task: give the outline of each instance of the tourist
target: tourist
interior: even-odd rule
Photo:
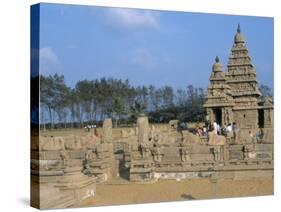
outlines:
[[[197,125],[195,129],[195,134],[198,136],[200,136],[200,127]]]
[[[208,125],[208,132],[212,132],[214,129],[213,124],[209,123],[208,123],[207,127]]]
[[[221,127],[218,123],[217,125],[217,134],[220,135],[221,135]]]
[[[205,124],[203,127],[203,135],[206,136],[207,136],[207,128]]]
[[[232,125],[229,123],[227,126],[226,130],[228,133],[232,132]]]
[[[218,126],[215,120],[214,119],[213,125],[213,129],[216,134],[217,134],[218,130]]]
[[[196,127],[195,130],[195,135],[199,135],[198,132],[198,127]]]
[[[233,122],[232,127],[233,134],[234,140],[235,144],[237,140],[237,127],[235,122]]]
[[[221,129],[221,134],[225,136],[227,136],[227,127],[225,123],[224,125]]]
[[[90,129],[89,125],[87,125],[83,128],[85,128],[88,133],[90,130]]]
[[[178,126],[178,131],[187,130],[187,127],[185,122],[181,122]]]
[[[200,127],[199,126],[198,131],[199,136],[203,136],[203,129],[204,128]]]
[[[232,136],[233,138],[232,128],[232,124],[229,123],[226,127],[225,132],[226,130],[226,136],[231,138]]]

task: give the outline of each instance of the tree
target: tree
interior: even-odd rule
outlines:
[[[64,83],[57,84],[58,87],[56,88],[58,92],[57,98],[56,99],[55,106],[54,110],[55,110],[58,116],[58,122],[60,123],[64,123],[64,128],[66,128],[66,125],[68,113],[67,107],[69,104],[69,98],[70,88],[67,87]]]
[[[261,84],[259,88],[259,89],[261,93],[261,95],[260,100],[263,101],[264,97],[268,96],[272,98],[273,96],[271,88],[269,86],[262,84]]]
[[[122,121],[125,123],[133,122],[141,113],[147,113],[151,121],[156,123],[167,122],[171,119],[179,119],[183,121],[200,121],[204,119],[204,111],[203,104],[205,100],[204,90],[200,88],[194,88],[191,84],[185,89],[178,89],[174,94],[174,89],[170,86],[156,87],[152,85],[148,86],[139,86],[135,87],[131,85],[128,80],[124,80],[113,78],[104,78],[92,80],[81,80],[76,83],[74,88],[70,88],[66,86],[63,75],[54,74],[56,75],[41,76],[40,81],[40,89],[41,97],[40,101],[41,109],[41,119],[44,123],[49,121],[52,130],[55,124],[59,127],[66,126],[67,122],[71,122],[72,128],[77,121],[81,128],[86,121],[89,124],[94,121],[97,123],[102,120],[107,116],[113,118],[116,127]],[[264,93],[270,93],[268,88],[263,86]],[[48,113],[49,117],[45,120],[44,112]]]
[[[76,106],[78,102],[78,100],[76,94],[75,89],[71,89],[69,90],[68,99],[68,107],[70,112],[71,120],[71,127],[74,128],[74,124],[76,119]]]
[[[93,119],[93,114],[94,94],[94,86],[93,81],[85,80],[81,80],[83,81],[78,81],[75,86],[75,89],[77,97],[78,100],[76,110],[77,108],[77,115],[81,126],[83,124],[84,118],[83,116],[86,115],[86,120],[87,122],[91,122]]]
[[[165,108],[169,108],[173,106],[174,98],[174,91],[172,87],[170,86],[165,86],[161,89],[162,97],[163,107]]]
[[[51,129],[54,129],[55,113],[53,112],[56,112],[60,122],[62,115],[61,113],[63,108],[66,106],[66,94],[68,89],[64,81],[64,76],[62,75],[54,74],[53,76],[51,75],[45,77],[41,75],[40,78],[40,103],[44,105],[48,109],[50,125]]]
[[[180,88],[178,89],[177,89],[175,97],[176,105],[180,106],[181,107],[185,107],[187,103],[187,94],[185,90],[181,88]]]
[[[202,121],[204,118],[205,117],[203,105],[205,101],[205,99],[204,90],[201,88],[194,88],[193,85],[189,85],[187,88],[187,108],[185,118],[188,121]]]
[[[136,100],[132,106],[131,105],[130,115],[130,119],[135,122],[138,116],[139,117],[142,113],[143,115],[146,111],[146,106],[144,102]]]
[[[151,104],[151,108],[150,110],[152,111],[159,110],[159,109],[161,105],[161,92],[159,88],[158,90],[155,86],[151,85],[150,85],[148,89],[149,89],[149,93],[150,99],[149,97]]]

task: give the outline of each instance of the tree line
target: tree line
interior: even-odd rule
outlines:
[[[55,74],[47,76],[40,75],[40,120],[41,126],[48,129],[73,127],[83,127],[87,125],[98,125],[104,118],[109,117],[113,119],[115,127],[121,124],[127,124],[135,123],[137,117],[141,114],[146,114],[152,123],[162,123],[167,122],[172,119],[178,119],[186,122],[203,121],[205,116],[203,105],[205,99],[204,90],[201,88],[195,88],[192,84],[184,88],[175,89],[170,86],[156,87],[152,85],[146,86],[134,86],[130,84],[129,80],[125,80],[113,78],[103,78],[92,80],[79,80],[73,88],[66,85],[64,75]]]
[[[197,88],[192,85],[188,85],[184,88],[175,89],[170,86],[156,87],[152,85],[146,86],[134,86],[130,84],[129,80],[125,80],[113,78],[103,78],[92,80],[79,80],[73,88],[66,85],[64,75],[55,74],[47,76],[40,75],[40,119],[41,127],[51,129],[58,128],[77,127],[81,128],[87,125],[100,125],[102,121],[107,117],[112,118],[116,127],[121,124],[126,125],[135,123],[137,117],[141,114],[147,115],[151,123],[166,123],[170,120],[175,119],[186,122],[200,122],[205,120],[205,111],[203,107],[205,100],[205,94],[203,88]],[[262,94],[261,98],[265,96],[273,96],[270,88],[264,84],[259,87]]]

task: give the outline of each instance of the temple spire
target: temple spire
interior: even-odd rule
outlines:
[[[215,57],[215,62],[212,67],[213,72],[217,73],[218,72],[222,72],[222,75],[220,73],[219,75],[221,75],[220,77],[223,75],[223,67],[221,63],[220,64],[220,60],[218,56]]]
[[[238,23],[237,32],[237,33],[241,33],[240,23]]]
[[[217,64],[220,60],[218,56],[217,57],[216,55],[215,61]]]
[[[241,30],[240,23],[238,23],[237,30],[237,32],[234,38],[234,43],[237,44],[242,44],[240,43],[244,44],[245,42],[244,36],[242,35]]]

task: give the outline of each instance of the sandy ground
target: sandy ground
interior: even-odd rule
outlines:
[[[246,196],[269,195],[273,194],[273,178],[258,178],[260,179],[238,180],[218,180],[216,184],[207,179],[182,180],[178,182],[174,180],[162,180],[155,183],[138,184],[134,183],[120,184],[101,184],[97,185],[97,191],[95,197],[84,200],[79,206],[90,206],[113,205],[125,204],[148,203],[156,202],[175,201],[186,200],[203,199],[216,198],[239,197]]]

